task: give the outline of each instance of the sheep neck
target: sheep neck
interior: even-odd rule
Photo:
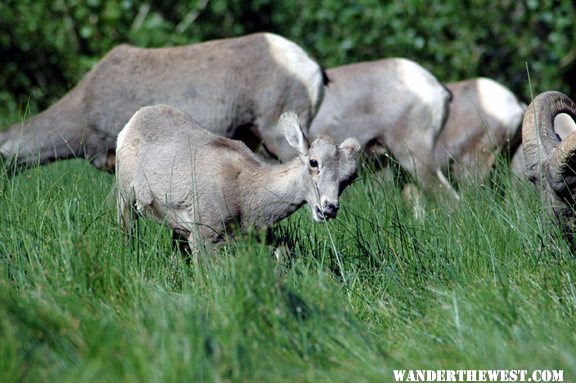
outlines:
[[[311,180],[300,159],[297,158],[285,164],[265,165],[252,171],[244,173],[245,178],[242,183],[246,185],[244,202],[242,210],[244,218],[251,217],[242,221],[245,226],[262,227],[268,226],[292,214],[306,202],[306,192]]]

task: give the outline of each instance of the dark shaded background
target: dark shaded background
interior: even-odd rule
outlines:
[[[326,68],[359,61],[398,56],[413,59],[431,71],[443,82],[482,76],[492,77],[510,88],[527,103],[533,95],[546,90],[560,90],[575,98],[576,12],[572,0],[489,1],[469,0],[448,2],[407,0],[378,1],[372,0],[349,1],[331,0],[200,0],[191,1],[96,0],[4,0],[0,4],[0,126],[4,126],[25,113],[35,113],[47,107],[72,87],[106,52],[119,43],[128,43],[149,47],[184,44],[260,31],[276,32],[300,44]]]

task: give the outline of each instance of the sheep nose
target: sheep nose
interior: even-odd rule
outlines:
[[[327,218],[336,218],[339,207],[337,204],[329,203],[323,208],[323,215]]]

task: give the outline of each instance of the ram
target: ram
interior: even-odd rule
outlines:
[[[270,164],[260,159],[242,142],[214,135],[204,129],[188,115],[166,105],[141,108],[130,120],[118,136],[116,156],[117,199],[120,225],[129,232],[133,221],[139,216],[134,211],[168,225],[172,230],[175,239],[187,239],[191,252],[197,252],[201,243],[220,243],[237,227],[243,229],[267,227],[291,214],[307,202],[315,222],[336,217],[339,206],[339,197],[345,187],[354,180],[357,170],[356,155],[361,146],[355,138],[349,138],[336,146],[330,137],[317,138],[310,146],[300,127],[297,116],[293,111],[282,114],[278,122],[278,130],[297,153],[296,158],[283,164]]]
[[[356,63],[327,70],[327,75],[330,80],[326,88],[324,100],[310,128],[311,136],[329,134],[339,139],[350,136],[356,137],[364,148],[369,152],[375,151],[384,152],[393,158],[425,188],[434,189],[441,187],[452,188],[434,161],[434,150],[448,113],[450,94],[442,84],[427,70],[410,60],[399,58],[390,58],[376,61]]]
[[[556,91],[548,91],[538,95],[529,105],[524,117],[522,128],[522,144],[527,176],[540,193],[545,206],[552,211],[555,218],[572,245],[576,245],[576,239],[574,235],[576,227],[576,133],[576,105],[568,96]]]
[[[68,93],[48,109],[0,133],[0,154],[13,164],[14,169],[75,157],[85,158],[98,168],[113,170],[117,134],[139,108],[148,105],[167,104],[193,115],[203,127],[218,135],[239,138],[259,145],[260,140],[271,154],[285,160],[292,154],[289,147],[274,127],[283,110],[293,110],[299,114],[303,126],[308,127],[322,99],[324,78],[322,69],[297,45],[282,37],[268,33],[259,33],[241,37],[217,40],[184,46],[147,49],[121,45],[112,50]]]
[[[497,156],[504,151],[508,151],[508,155],[512,154],[520,143],[521,135],[521,125],[526,107],[508,88],[489,78],[477,78],[445,84],[452,94],[449,115],[436,146],[436,162],[446,175],[449,171],[451,180],[460,183],[465,180],[477,182],[483,182],[488,176],[496,161]]]

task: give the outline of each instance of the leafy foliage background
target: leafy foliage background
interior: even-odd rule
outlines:
[[[571,0],[505,0],[501,1],[467,0],[450,2],[411,0],[198,0],[173,2],[136,0],[5,0],[0,3],[0,122],[24,112],[35,113],[51,104],[72,87],[106,52],[119,43],[128,43],[146,47],[177,45],[262,31],[276,32],[300,44],[325,67],[395,56],[407,57],[421,64],[445,82],[481,76],[492,77],[515,91],[527,103],[531,98],[528,68],[533,94],[552,89],[563,91],[574,99],[576,86],[574,82],[576,49],[575,6]]]

